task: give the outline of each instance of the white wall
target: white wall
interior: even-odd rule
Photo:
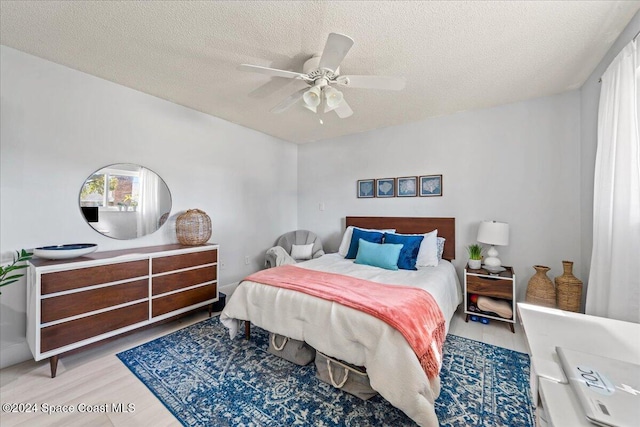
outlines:
[[[582,245],[582,264],[581,275],[584,279],[585,285],[585,292],[583,292],[583,302],[585,298],[590,266],[593,240],[593,200],[595,161],[597,146],[597,131],[598,109],[600,94],[600,86],[599,79],[617,55],[640,31],[640,12],[637,12],[625,29],[581,88],[581,145],[580,149],[581,163],[581,198],[580,203],[583,214],[581,227]]]
[[[213,230],[211,241],[221,244],[220,257],[223,266],[219,283],[224,285],[238,280],[262,266],[264,252],[280,234],[295,228],[297,221],[297,146],[292,144],[83,73],[2,46],[0,52],[1,78],[0,191],[0,253],[6,257],[16,249],[63,243],[90,242],[98,243],[100,251],[175,242],[175,215],[190,208],[200,208],[212,218]],[[79,191],[85,179],[94,171],[104,166],[119,162],[135,163],[148,167],[160,175],[168,185],[173,198],[171,221],[157,232],[143,238],[125,241],[110,239],[95,232],[82,218],[78,205]],[[25,284],[23,280],[3,288],[0,298],[0,368],[31,357],[25,342]],[[245,255],[250,257],[250,266],[244,263]]]
[[[509,246],[498,248],[504,265],[514,266],[518,281],[519,297],[523,300],[528,280],[534,274],[533,265],[542,264],[551,267],[550,276],[554,277],[562,272],[562,260],[573,260],[580,272],[580,92],[573,91],[565,94],[487,109],[434,118],[417,123],[389,128],[300,146],[298,153],[299,182],[298,225],[318,233],[329,251],[337,250],[346,215],[456,217],[456,265],[460,274],[467,260],[465,246],[475,242],[478,223],[483,219],[504,221],[510,224],[511,238]],[[356,199],[356,180],[362,179],[396,177],[428,174],[443,174],[443,196],[422,198]],[[319,203],[324,203],[325,211],[319,211]]]
[[[60,243],[95,242],[104,250],[175,242],[175,213],[196,207],[205,210],[213,220],[212,242],[221,243],[221,284],[229,284],[260,268],[263,254],[277,236],[294,228],[306,228],[319,233],[328,251],[337,250],[346,215],[451,216],[457,217],[457,265],[459,273],[466,261],[465,246],[475,241],[478,221],[486,218],[509,222],[512,236],[510,246],[499,248],[504,263],[515,266],[521,300],[535,264],[550,265],[552,278],[561,273],[561,260],[574,260],[576,274],[586,283],[591,251],[593,186],[599,77],[614,57],[640,29],[640,13],[636,15],[580,91],[478,111],[467,112],[321,142],[297,146],[130,89],[0,46],[1,105],[0,146],[0,253],[5,259],[13,250]],[[171,221],[154,235],[129,241],[112,240],[96,233],[83,221],[77,206],[78,193],[85,178],[96,169],[116,162],[135,162],[156,171],[169,186],[174,202]],[[30,357],[25,341],[25,288],[23,280],[0,290],[0,368]],[[357,179],[406,176],[422,174],[444,174],[444,197],[429,198],[357,199],[355,195]],[[251,264],[245,267],[244,256],[250,256]]]

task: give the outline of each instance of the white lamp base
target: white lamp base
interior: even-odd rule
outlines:
[[[484,264],[487,266],[492,267],[500,267],[501,265],[501,261],[498,257],[498,252],[493,245],[492,245],[488,252],[487,251],[487,256],[484,260]]]

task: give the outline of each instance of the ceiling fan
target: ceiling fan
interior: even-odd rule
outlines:
[[[340,75],[339,66],[354,43],[350,37],[336,33],[330,33],[322,54],[314,56],[305,62],[302,73],[247,64],[241,64],[238,68],[245,71],[255,72],[267,75],[302,80],[309,86],[294,93],[285,99],[270,111],[274,113],[280,113],[286,110],[302,99],[305,107],[314,112],[325,112],[334,111],[341,118],[347,118],[354,113],[344,98],[343,94],[336,87],[344,87],[391,90],[402,90],[405,86],[405,78],[369,75]]]

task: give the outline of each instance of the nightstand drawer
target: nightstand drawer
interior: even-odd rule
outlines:
[[[511,299],[513,298],[512,291],[512,280],[510,279],[497,278],[483,277],[471,275],[467,275],[466,279],[467,281],[467,292],[482,295],[486,295],[498,298]]]

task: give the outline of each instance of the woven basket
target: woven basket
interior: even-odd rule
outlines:
[[[552,281],[548,278],[546,274],[550,269],[549,267],[538,265],[533,266],[536,272],[529,281],[526,293],[526,302],[527,302],[548,307],[556,307],[556,290]]]
[[[573,262],[569,261],[562,261],[564,270],[563,274],[555,278],[555,281],[557,293],[557,307],[563,310],[576,312],[580,312],[582,295],[582,281],[575,277],[572,272]]]
[[[210,217],[205,212],[198,209],[191,209],[178,216],[176,222],[176,233],[179,242],[184,245],[200,245],[206,243],[211,236],[212,232]]]

